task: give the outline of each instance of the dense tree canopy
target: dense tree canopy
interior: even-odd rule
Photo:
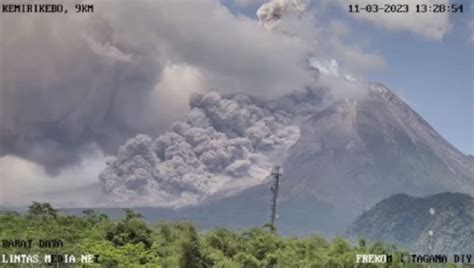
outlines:
[[[32,203],[27,213],[4,212],[0,214],[0,239],[31,239],[35,241],[42,239],[61,239],[65,246],[61,248],[40,248],[35,242],[32,249],[0,247],[0,254],[72,254],[76,255],[87,254],[99,255],[97,263],[86,267],[184,267],[188,268],[220,267],[224,268],[243,267],[247,268],[280,267],[356,267],[356,255],[361,253],[394,254],[394,267],[399,261],[396,256],[396,250],[393,246],[377,243],[370,245],[361,239],[357,245],[352,245],[340,238],[329,241],[317,235],[299,238],[278,235],[271,227],[267,226],[240,231],[218,228],[206,231],[198,231],[192,223],[184,222],[172,223],[163,221],[153,225],[147,224],[139,214],[131,210],[124,210],[124,217],[120,220],[109,219],[106,215],[87,209],[81,217],[62,214],[48,204]],[[19,267],[15,265],[4,264],[5,267]],[[380,267],[368,264],[360,267]],[[59,267],[71,267],[60,264]]]

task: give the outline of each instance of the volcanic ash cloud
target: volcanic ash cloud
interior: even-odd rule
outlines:
[[[100,175],[103,191],[111,198],[110,202],[139,205],[179,206],[193,204],[210,196],[215,193],[236,188],[243,189],[263,182],[267,177],[269,168],[276,158],[280,155],[299,138],[299,128],[291,123],[290,116],[280,113],[273,113],[272,110],[246,96],[240,95],[225,97],[216,92],[196,94],[190,100],[191,109],[185,122],[178,121],[171,125],[169,131],[154,140],[146,135],[139,135],[130,139],[120,148],[116,157]]]

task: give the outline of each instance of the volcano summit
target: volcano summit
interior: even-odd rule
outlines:
[[[168,132],[154,140],[142,134],[131,139],[120,149],[117,157],[100,176],[103,190],[107,197],[105,204],[115,204],[172,208],[179,218],[187,218],[195,220],[189,210],[199,211],[224,224],[228,220],[240,227],[238,215],[248,215],[242,225],[262,223],[270,195],[268,185],[270,166],[277,163],[283,166],[284,175],[281,183],[280,216],[278,223],[285,232],[302,234],[318,230],[329,235],[341,231],[361,213],[382,199],[397,193],[421,196],[447,191],[474,194],[474,161],[456,149],[443,138],[422,118],[397,96],[380,84],[366,83],[365,95],[352,98],[334,98],[325,89],[308,89],[273,100],[266,101],[243,95],[222,95],[214,91],[195,95],[190,102],[191,106],[186,122],[175,122]]]

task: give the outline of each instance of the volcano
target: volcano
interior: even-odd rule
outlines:
[[[381,84],[366,83],[363,96],[351,98],[327,98],[324,89],[310,89],[285,96],[277,100],[265,101],[242,95],[222,96],[214,92],[204,93],[191,99],[191,111],[186,122],[173,125],[169,133],[154,140],[142,136],[133,139],[121,148],[117,157],[101,175],[102,186],[110,204],[124,204],[143,207],[157,207],[152,218],[165,217],[182,220],[191,220],[204,227],[218,225],[241,227],[260,225],[267,221],[271,197],[269,172],[272,164],[280,164],[283,168],[278,205],[279,216],[276,224],[283,233],[298,235],[319,232],[330,236],[341,232],[363,212],[381,200],[397,193],[422,196],[444,192],[460,192],[474,195],[474,160],[451,145],[401,99]],[[145,214],[153,213],[153,209],[147,209]]]
[[[472,195],[474,191],[474,161],[452,146],[442,137],[420,116],[388,89],[379,84],[373,84],[367,97],[362,100],[346,100],[339,102],[307,119],[301,126],[301,138],[290,150],[285,165],[286,174],[281,187],[283,192],[282,202],[295,202],[310,203],[315,201],[326,204],[334,218],[330,219],[341,226],[348,224],[363,211],[369,209],[377,202],[393,194],[404,193],[416,196],[423,196],[443,192],[464,192]],[[326,222],[327,231],[331,233],[331,222]]]

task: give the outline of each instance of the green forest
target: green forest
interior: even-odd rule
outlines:
[[[0,212],[0,240],[29,239],[36,241],[44,239],[59,239],[64,243],[62,248],[40,248],[36,242],[31,248],[10,248],[0,247],[0,254],[70,254],[74,255],[87,254],[98,255],[95,264],[56,264],[48,266],[43,263],[36,266],[26,264],[20,267],[190,267],[191,268],[212,267],[232,268],[237,267],[253,268],[268,267],[427,267],[420,264],[402,265],[399,258],[401,252],[394,246],[381,243],[368,244],[362,238],[354,246],[340,237],[329,241],[316,234],[305,237],[290,237],[279,235],[273,226],[266,225],[245,230],[231,230],[224,228],[215,228],[210,230],[200,231],[190,222],[172,222],[162,221],[152,224],[146,222],[141,215],[129,209],[124,209],[123,218],[115,220],[93,210],[85,210],[81,216],[66,215],[55,209],[50,204],[34,202],[25,213],[9,212]],[[356,264],[356,254],[393,254],[393,261],[390,265]],[[4,267],[19,267],[19,264],[0,264]]]

